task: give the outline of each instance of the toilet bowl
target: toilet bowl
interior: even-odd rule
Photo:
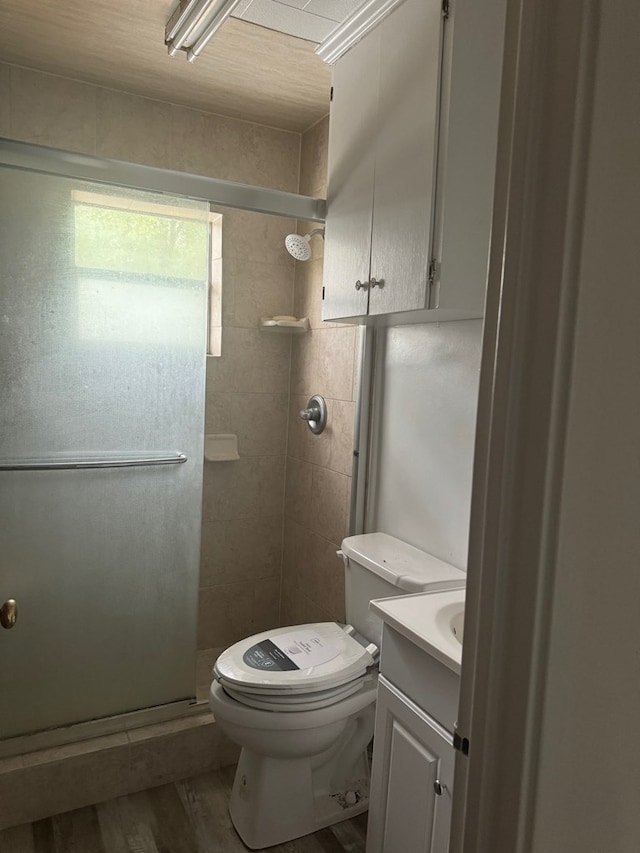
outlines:
[[[368,746],[373,736],[377,687],[377,659],[382,624],[367,609],[370,599],[432,589],[450,589],[464,586],[465,576],[460,570],[385,534],[377,533],[345,538],[340,555],[344,558],[348,625],[326,622],[278,628],[239,641],[219,655],[208,699],[215,718],[225,735],[242,747],[229,806],[233,824],[247,847],[254,849],[284,843],[365,811],[368,806],[369,780]]]

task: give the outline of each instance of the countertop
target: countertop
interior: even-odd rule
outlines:
[[[370,601],[370,609],[380,617],[384,623],[393,628],[417,646],[455,672],[460,674],[462,651],[462,645],[453,632],[451,621],[464,610],[465,596],[465,589],[457,589],[448,591],[425,592]]]

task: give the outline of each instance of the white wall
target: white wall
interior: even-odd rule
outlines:
[[[371,477],[367,513],[366,529],[386,532],[466,570],[474,438],[478,389],[482,325],[481,319],[460,322],[391,327],[377,331],[376,395]]]

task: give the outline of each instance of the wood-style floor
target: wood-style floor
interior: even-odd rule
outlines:
[[[10,829],[0,831],[0,853],[244,853],[248,850],[234,831],[229,818],[227,805],[235,768],[227,768],[179,782],[155,788]],[[300,839],[270,848],[268,853],[365,853],[366,813],[349,821],[345,821]]]

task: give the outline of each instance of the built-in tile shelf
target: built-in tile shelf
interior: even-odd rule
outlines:
[[[240,459],[238,448],[237,436],[234,434],[207,434],[204,438],[204,457],[207,462],[221,462],[236,461]]]
[[[308,317],[298,318],[287,315],[279,315],[272,317],[265,317],[261,318],[259,327],[261,331],[268,333],[303,334],[309,331],[310,326]]]

